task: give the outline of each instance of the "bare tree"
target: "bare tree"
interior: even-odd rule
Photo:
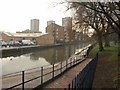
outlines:
[[[81,6],[78,4],[74,2],[75,3],[71,4],[76,10],[77,23],[79,23],[80,27],[84,28],[82,29],[84,32],[85,27],[87,27],[91,26],[96,32],[98,38],[97,42],[98,41],[99,46],[99,50],[102,51],[104,49],[103,46],[102,34],[104,26],[103,23],[104,25],[103,21],[104,20],[100,18],[102,17],[101,14],[98,13],[93,10],[86,8],[85,8],[82,6]]]
[[[109,23],[112,28],[113,28],[114,32],[118,34],[119,38],[120,41],[120,1],[118,2],[109,2],[105,3],[97,2],[96,3],[92,2],[82,3],[84,2],[73,2],[72,0],[72,3],[76,3],[80,5],[81,6],[83,6],[90,9],[95,11],[96,12],[101,13],[99,14],[104,14],[107,19],[107,23]]]
[[[106,35],[107,37],[107,35],[116,32],[114,33],[118,34],[119,40],[118,38],[120,44],[120,1],[118,2],[80,2],[78,1],[76,2],[72,0],[69,0],[68,2],[70,6],[68,7],[70,8],[74,8],[76,9],[79,13],[79,14],[80,16],[78,17],[81,17],[81,15],[80,13],[82,13],[84,12],[80,12],[79,11],[81,10],[77,10],[79,7],[83,6],[88,12],[86,18],[88,18],[87,21],[84,17],[84,20],[82,17],[82,20],[91,26],[95,29],[98,34],[99,32],[100,37],[101,35],[101,31],[103,35],[104,33],[105,39],[106,41],[107,39]],[[113,30],[113,32],[111,32],[110,33],[109,28],[110,26]],[[95,16],[95,18],[93,17],[91,16]],[[93,27],[93,25],[95,26],[96,27]],[[93,20],[94,21],[94,25],[93,22]],[[102,48],[101,46],[103,45],[99,46]],[[98,27],[98,31],[97,29]],[[96,22],[96,25],[95,24]],[[99,39],[99,36],[98,37]]]

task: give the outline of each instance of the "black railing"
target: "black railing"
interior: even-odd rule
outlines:
[[[96,67],[96,66],[98,59],[98,52],[96,55],[85,67],[72,81],[72,82],[68,84],[68,88],[65,88],[65,90],[87,90],[85,89],[90,90],[91,90],[92,86],[92,84],[93,80]]]
[[[85,56],[89,55],[87,54],[90,48],[88,48],[93,46],[91,45],[92,46],[88,46],[84,48],[79,52],[75,55],[74,55],[67,60],[62,62],[56,63],[58,64],[54,64],[50,66],[48,67],[50,68],[40,67],[42,68],[37,67],[41,70],[39,70],[34,73],[39,72],[39,74],[35,75],[33,73],[32,77],[33,75],[36,76],[31,79],[25,80],[26,79],[25,76],[31,74],[31,72],[25,73],[28,71],[30,70],[28,70],[19,72],[19,74],[16,74],[12,75],[10,73],[8,77],[7,76],[7,75],[3,77],[5,78],[13,78],[14,76],[18,76],[20,80],[21,77],[20,83],[11,85],[10,87],[6,87],[5,90],[16,88],[22,88],[22,90],[24,90],[25,86],[25,84],[33,81],[37,79],[41,80],[40,81],[40,82],[36,84],[41,85],[46,82],[52,79],[61,74],[65,71],[79,63],[80,63],[85,60]],[[74,88],[76,84],[74,84],[73,86]],[[49,75],[48,77],[46,76]],[[37,69],[36,67],[35,69]],[[13,80],[15,80],[14,78]]]

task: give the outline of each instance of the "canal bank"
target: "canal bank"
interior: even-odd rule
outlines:
[[[2,57],[6,57],[11,55],[18,54],[19,55],[24,54],[30,52],[36,51],[39,50],[46,49],[54,47],[62,46],[62,44],[57,44],[53,45],[41,45],[31,46],[27,46],[13,47],[5,48],[1,48],[0,51],[2,55]],[[15,56],[16,56],[17,55],[15,55]]]
[[[42,45],[28,46],[12,47],[2,48],[0,48],[0,54],[1,52],[0,58],[5,58],[10,56],[17,57],[15,56],[20,56],[24,54],[30,53],[43,50],[47,50],[47,49],[59,47],[64,46],[68,46],[69,48],[70,45],[74,45],[78,47],[77,45],[82,45],[82,47],[84,47],[89,44],[91,43],[87,42],[89,43],[81,42],[72,42],[70,43],[63,43],[51,45]]]

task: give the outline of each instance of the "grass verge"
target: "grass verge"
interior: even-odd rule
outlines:
[[[120,77],[117,75],[120,75],[118,64],[119,63],[118,58],[118,45],[112,45],[109,47],[104,47],[104,51],[100,52],[99,53],[99,59],[98,61],[96,70],[94,79],[93,84],[93,88],[118,88],[119,84],[118,86],[118,83],[120,79]],[[92,59],[99,50],[99,46],[97,44],[92,50],[89,55],[90,59],[91,57]]]

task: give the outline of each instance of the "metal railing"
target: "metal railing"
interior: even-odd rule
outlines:
[[[15,74],[13,77],[10,73],[9,76],[9,77],[6,78],[10,78],[14,78],[12,79],[15,80],[14,77],[18,77],[20,82],[17,84],[15,84],[5,88],[5,90],[16,88],[21,88],[23,90],[25,89],[25,84],[26,84],[35,80],[39,79],[39,83],[36,84],[41,85],[46,82],[52,79],[61,74],[70,68],[74,66],[79,63],[80,63],[85,60],[85,58],[89,50],[89,47],[92,47],[92,45],[90,46],[88,46],[84,48],[79,52],[75,55],[74,55],[67,60],[63,61],[64,62],[59,62],[59,63],[48,66],[41,67],[35,68],[35,72],[33,69],[34,72],[30,72],[26,73],[27,71],[31,71],[29,70],[18,72],[20,74]],[[31,77],[33,78],[28,79],[30,78],[27,77]],[[5,79],[6,77],[5,75]],[[27,79],[25,78],[29,78]]]
[[[68,84],[68,88],[63,89],[66,90],[87,90],[85,89],[90,90],[91,90],[92,86],[92,83],[94,78],[94,74],[96,69],[96,65],[98,60],[98,52],[96,55],[86,66],[72,81],[72,82]]]

